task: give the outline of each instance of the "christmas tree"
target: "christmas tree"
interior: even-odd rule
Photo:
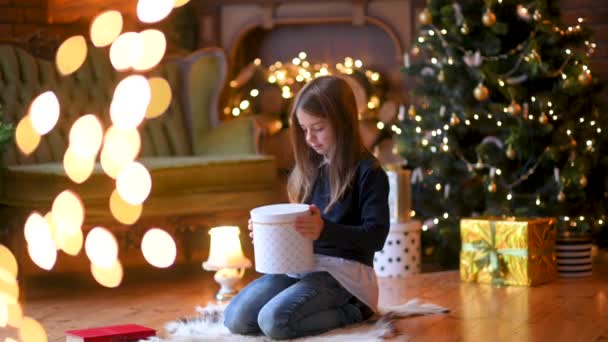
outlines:
[[[413,63],[409,65],[410,55],[405,56],[405,73],[417,79],[409,110],[400,117],[402,133],[399,137],[399,150],[413,170],[412,180],[415,216],[424,220],[423,244],[427,255],[432,254],[445,264],[455,265],[459,259],[459,218],[477,215],[549,216],[558,218],[558,228],[579,233],[598,233],[604,225],[607,193],[606,171],[607,165],[605,131],[608,126],[598,101],[602,86],[589,67],[589,57],[596,47],[592,40],[592,33],[584,27],[584,18],[580,18],[575,26],[566,26],[561,21],[557,1],[547,0],[459,0],[431,0],[419,16],[420,33],[411,51]]]

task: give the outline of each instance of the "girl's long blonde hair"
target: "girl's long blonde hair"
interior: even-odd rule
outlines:
[[[355,97],[348,83],[344,80],[335,76],[323,76],[310,81],[299,93],[295,100],[290,116],[290,132],[292,145],[295,158],[295,166],[289,177],[287,188],[289,199],[293,202],[301,203],[307,200],[311,195],[315,180],[320,171],[320,167],[324,157],[318,154],[306,143],[304,134],[296,115],[297,110],[302,110],[311,115],[328,119],[335,138],[335,143],[328,156],[328,174],[330,189],[330,201],[324,211],[328,212],[345,193],[351,184],[356,171],[357,164],[366,151],[359,132],[357,107]]]

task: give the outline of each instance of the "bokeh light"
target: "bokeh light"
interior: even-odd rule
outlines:
[[[0,271],[4,270],[11,276],[16,279],[18,272],[18,265],[16,259],[12,253],[8,248],[3,245],[0,245]],[[1,274],[0,279],[4,278]]]
[[[109,177],[116,179],[123,167],[135,160],[140,151],[141,145],[141,138],[137,129],[123,130],[112,125],[105,133],[102,151],[100,158],[101,164],[104,171]]]
[[[160,21],[167,17],[171,12],[174,6],[174,0],[139,0],[137,6],[137,15],[139,20],[144,23],[155,23]]]
[[[124,224],[129,225],[134,224],[140,217],[142,213],[143,209],[143,205],[133,205],[127,202],[123,199],[115,189],[111,194],[109,202],[110,210],[114,218],[118,221]]]
[[[64,234],[69,235],[75,234],[76,231],[81,229],[84,219],[85,212],[84,211],[84,206],[81,200],[73,191],[65,190],[56,197],[52,205],[52,214],[55,225],[55,232],[56,236],[60,237]]]
[[[148,29],[140,32],[140,38],[143,45],[143,50],[140,58],[133,66],[134,69],[140,71],[148,70],[156,66],[161,61],[165,54],[166,48],[166,39],[164,33],[155,29]]]
[[[16,328],[20,326],[23,318],[23,311],[21,305],[18,303],[8,304],[8,319],[7,321],[8,325]]]
[[[99,151],[102,143],[103,135],[103,128],[99,119],[94,114],[87,114],[78,118],[71,127],[69,135],[69,145],[71,150],[76,154],[83,157],[94,158]]]
[[[54,267],[57,257],[57,249],[55,245],[53,240],[49,237],[43,238],[36,238],[33,243],[29,243],[27,247],[29,256],[34,263],[39,267],[45,270],[50,271]]]
[[[41,324],[32,318],[28,317],[23,317],[19,332],[22,342],[47,342],[48,338],[44,329]]]
[[[95,17],[91,25],[90,32],[91,42],[97,47],[104,47],[112,44],[122,31],[123,23],[123,19],[120,12],[114,10],[110,10],[102,13]]]
[[[177,8],[183,6],[189,2],[191,0],[175,0],[174,3],[174,7]]]
[[[85,252],[91,262],[95,265],[104,268],[110,268],[116,262],[118,254],[118,245],[116,240],[110,231],[102,227],[94,227],[87,235],[85,242]]]
[[[120,172],[116,180],[116,189],[122,199],[132,205],[138,205],[143,203],[150,194],[152,182],[150,174],[146,168],[141,163],[133,162],[123,168]]]
[[[123,277],[123,268],[119,260],[116,260],[112,266],[105,268],[91,263],[91,272],[94,278],[97,282],[103,286],[110,288],[114,288],[120,285],[122,281]]]
[[[29,115],[31,119],[32,126],[38,134],[43,135],[49,132],[56,124],[58,120],[60,112],[60,107],[59,102],[55,94],[51,91],[46,91],[35,98],[32,103],[29,110]]]
[[[124,71],[132,67],[141,57],[143,50],[143,43],[138,33],[134,32],[125,32],[115,39],[110,48],[110,61],[113,67],[118,71]]]
[[[69,75],[78,70],[82,65],[86,59],[87,53],[87,45],[86,40],[83,36],[80,35],[69,38],[62,43],[56,53],[56,65],[59,73],[65,76]]]
[[[95,165],[95,155],[88,157],[83,156],[79,154],[74,151],[74,146],[76,145],[71,145],[66,151],[64,155],[63,161],[63,165],[66,172],[69,178],[74,182],[80,184],[87,180],[92,173]]]
[[[113,124],[120,129],[126,130],[136,128],[143,121],[148,106],[150,102],[151,94],[150,84],[146,78],[140,75],[133,75],[125,78],[116,87],[110,107],[110,116]]]
[[[25,115],[19,122],[16,128],[15,135],[16,142],[19,149],[26,155],[31,154],[38,146],[40,142],[41,138],[40,134],[35,130],[32,124],[31,118],[29,115]]]
[[[172,93],[171,88],[169,84],[164,78],[160,77],[153,77],[148,80],[150,85],[151,93],[151,100],[146,113],[146,118],[150,119],[155,118],[161,115],[166,111],[170,104],[172,99]]]
[[[147,262],[158,268],[166,268],[170,266],[175,262],[176,256],[176,245],[172,237],[164,230],[157,228],[152,228],[146,232],[142,240],[141,247],[142,252]]]

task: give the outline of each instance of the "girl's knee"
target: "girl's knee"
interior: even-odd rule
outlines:
[[[275,340],[279,340],[288,339],[294,337],[294,335],[288,324],[289,322],[285,317],[278,314],[277,310],[274,310],[273,307],[265,306],[259,313],[257,318],[257,322],[262,332],[268,337]]]
[[[230,310],[230,306],[225,310],[224,321],[224,325],[231,333],[244,335],[255,334],[260,332],[259,328],[257,324],[257,318],[253,316],[247,314],[246,310],[241,310],[233,308]]]

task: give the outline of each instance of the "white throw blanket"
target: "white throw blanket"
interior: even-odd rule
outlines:
[[[450,312],[448,309],[430,303],[421,303],[418,299],[413,299],[404,304],[391,307],[379,308],[379,313],[373,316],[365,322],[334,330],[315,336],[297,339],[297,341],[307,342],[334,341],[379,341],[387,339],[398,341],[408,339],[396,327],[394,323],[396,319],[414,316],[438,314]],[[198,317],[170,322],[165,327],[169,337],[165,339],[157,338],[148,339],[149,342],[187,342],[210,341],[271,341],[266,336],[247,336],[231,334],[223,324],[223,313],[225,306],[221,305],[211,304],[206,307],[197,307]]]

